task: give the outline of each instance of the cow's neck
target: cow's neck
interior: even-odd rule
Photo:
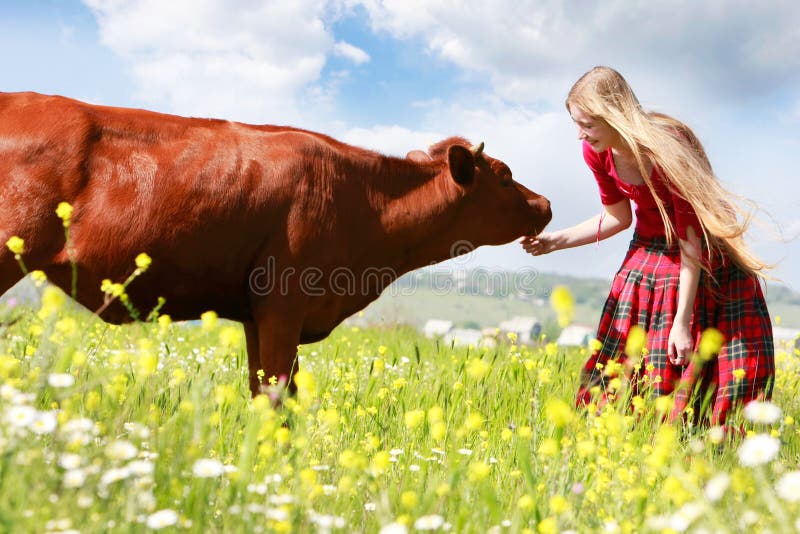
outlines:
[[[424,176],[418,171],[412,176],[392,180],[389,190],[377,188],[373,189],[373,197],[379,204],[383,234],[375,237],[381,242],[380,249],[385,253],[383,264],[392,267],[402,273],[449,258],[452,245],[444,236],[453,233],[453,223],[459,208],[458,198],[462,193],[459,188],[449,177],[440,175],[448,172],[441,166]]]

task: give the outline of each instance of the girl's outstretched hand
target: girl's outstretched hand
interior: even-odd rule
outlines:
[[[546,254],[558,249],[557,248],[557,241],[555,236],[553,233],[543,232],[535,236],[526,236],[521,239],[520,243],[525,251],[535,256]]]

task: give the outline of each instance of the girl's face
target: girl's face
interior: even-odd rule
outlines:
[[[579,140],[588,142],[596,152],[601,152],[616,146],[619,140],[619,136],[617,132],[604,121],[594,118],[573,104],[569,104],[568,108],[572,119],[575,123],[577,127]]]

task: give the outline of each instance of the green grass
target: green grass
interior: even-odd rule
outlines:
[[[326,341],[300,347],[300,389],[296,398],[285,398],[282,407],[274,409],[266,396],[250,400],[241,327],[208,317],[202,325],[152,323],[113,327],[67,307],[52,296],[41,310],[17,311],[17,321],[1,328],[0,341],[0,531],[142,532],[172,521],[168,509],[178,517],[166,531],[207,532],[377,532],[387,525],[414,527],[443,522],[454,532],[675,532],[683,525],[722,532],[786,532],[800,519],[798,504],[786,498],[800,498],[800,483],[789,492],[785,475],[798,469],[800,403],[797,354],[780,353],[775,399],[784,415],[773,425],[736,421],[757,434],[772,434],[781,441],[777,458],[758,467],[742,466],[738,453],[741,441],[718,444],[714,429],[688,429],[661,423],[650,402],[641,414],[610,406],[600,413],[578,413],[570,408],[585,351],[557,351],[553,346],[517,347],[509,343],[495,349],[451,348],[400,326],[378,329],[338,328]],[[712,494],[714,484],[727,487],[721,495]]]

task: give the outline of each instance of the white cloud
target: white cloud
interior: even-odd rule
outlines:
[[[340,41],[334,45],[333,51],[334,55],[343,57],[359,65],[370,61],[370,56],[363,50],[346,42]]]
[[[609,64],[626,72],[643,72],[657,80],[678,79],[689,89],[697,82],[715,87],[714,97],[741,97],[755,93],[764,93],[797,79],[800,71],[800,35],[794,22],[800,17],[800,3],[780,0],[758,3],[717,1],[700,3],[687,0],[649,2],[633,6],[626,0],[613,0],[601,3],[565,2],[558,0],[499,0],[481,3],[446,0],[366,0],[359,2],[367,9],[373,29],[388,32],[398,38],[420,37],[432,52],[464,68],[488,75],[497,93],[516,102],[560,101],[569,83],[594,64]]]
[[[326,4],[323,0],[267,1],[245,0],[226,1],[212,0],[83,0],[97,18],[102,42],[123,58],[129,65],[138,85],[139,97],[150,106],[181,114],[221,116],[255,122],[298,122],[302,117],[315,115],[313,96],[328,54],[334,48],[334,40],[325,25]]]
[[[352,128],[344,132],[341,136],[342,140],[350,144],[370,149],[388,155],[403,157],[410,151],[416,149],[425,150],[434,143],[447,137],[437,132],[413,131],[403,127],[394,125],[379,125],[369,128]]]

